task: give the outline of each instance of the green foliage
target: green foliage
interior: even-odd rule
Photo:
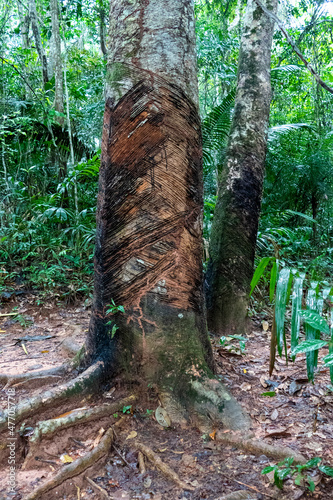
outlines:
[[[125,308],[121,305],[116,305],[113,299],[112,298],[111,303],[112,304],[107,305],[106,315],[114,315],[118,313],[125,313]],[[113,339],[116,333],[116,332],[119,328],[113,320],[109,320],[106,324],[112,326],[110,333],[111,338]]]
[[[276,346],[280,356],[284,353],[288,363],[287,340],[285,325],[286,321],[286,312],[291,298],[292,307],[291,312],[291,358],[294,362],[297,353],[306,353],[307,363],[307,373],[310,381],[314,381],[314,375],[318,362],[318,350],[329,344],[329,354],[333,353],[333,333],[332,312],[330,308],[332,291],[327,282],[310,282],[307,286],[307,309],[302,309],[302,298],[304,290],[305,273],[286,267],[278,270],[278,260],[274,257],[263,257],[257,267],[252,280],[250,294],[252,294],[255,288],[267,272],[268,265],[273,266],[270,275],[272,281],[269,285],[270,297],[274,302],[274,309],[271,342],[270,375],[274,368]],[[306,339],[299,344],[301,325],[301,320],[303,321]],[[332,381],[333,369],[331,363],[331,357],[323,357],[324,363],[328,362]],[[331,327],[323,316],[325,302],[327,306],[326,314],[330,323]],[[320,339],[321,333],[326,336],[327,340]],[[271,292],[275,290],[275,297]]]
[[[315,457],[304,464],[301,465],[293,464],[294,460],[293,458],[289,457],[280,462],[276,465],[266,467],[262,470],[261,474],[267,474],[274,471],[274,483],[279,489],[283,489],[283,483],[288,478],[296,475],[294,481],[297,486],[306,486],[312,493],[315,489],[315,484],[311,477],[315,472],[319,472],[330,477],[333,477],[333,468],[328,466],[319,465],[323,458]]]
[[[248,340],[247,338],[240,335],[230,335],[226,336],[222,336],[219,341],[222,347],[226,348],[229,352],[233,352],[241,354],[245,354],[246,342]],[[236,346],[233,344],[234,340],[238,340],[238,345]]]

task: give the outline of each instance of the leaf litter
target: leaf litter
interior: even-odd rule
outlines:
[[[111,499],[146,500],[206,499],[214,500],[241,489],[259,500],[264,498],[291,499],[304,498],[333,499],[333,479],[319,478],[313,494],[287,480],[283,491],[278,490],[261,471],[266,465],[277,463],[264,456],[256,456],[215,441],[215,430],[209,435],[204,435],[190,425],[173,426],[167,413],[162,411],[154,391],[148,392],[133,405],[133,413],[122,415],[122,408],[112,416],[64,430],[49,441],[42,442],[37,459],[29,470],[20,470],[32,431],[27,430],[33,428],[42,415],[36,415],[24,423],[18,446],[17,495],[12,499],[19,500],[44,481],[98,445],[106,429],[118,422],[116,441],[105,461],[97,464],[86,474],[74,478],[55,491],[45,495],[45,499],[90,500],[100,498],[104,491]],[[239,357],[223,349],[217,340],[212,342],[219,376],[252,417],[254,436],[272,445],[277,442],[300,452],[308,459],[317,456],[322,456],[324,465],[333,465],[333,393],[328,390],[329,370],[317,372],[314,385],[307,384],[304,357],[297,358],[296,363],[287,365],[285,360],[278,360],[277,369],[270,378],[268,372],[269,341],[267,324],[260,319],[253,318],[252,330],[247,337],[246,348]],[[49,301],[41,307],[35,305],[35,298],[27,295],[14,303],[34,320],[23,329],[17,322],[3,326],[14,305],[9,302],[1,308],[0,329],[7,334],[0,336],[0,371],[14,374],[18,372],[44,369],[61,365],[68,355],[61,345],[67,337],[72,337],[79,344],[83,344],[91,313],[84,306],[60,307]],[[76,408],[68,408],[65,403],[43,414],[43,419],[55,419],[105,402],[114,401],[126,395],[127,388],[118,381],[113,381],[112,385],[105,388],[104,396],[78,398]],[[168,467],[178,475],[181,481],[192,487],[186,491],[178,487],[135,447],[137,440],[152,451]],[[15,390],[17,400],[38,394],[42,389],[25,384]],[[0,499],[5,498],[6,478],[0,477]],[[26,354],[22,347],[22,341],[34,340],[38,336],[38,342],[31,343]],[[1,392],[1,407],[6,408],[7,398],[5,392]],[[0,453],[1,467],[6,467],[6,455]],[[14,345],[16,338],[21,340]]]

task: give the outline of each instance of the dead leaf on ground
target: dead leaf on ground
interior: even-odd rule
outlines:
[[[273,437],[277,438],[291,436],[291,434],[288,430],[290,426],[289,426],[285,428],[278,428],[270,430],[265,434],[264,438]]]
[[[240,389],[243,391],[247,391],[251,390],[252,386],[249,384],[245,382],[242,385],[241,383]]]
[[[296,381],[292,381],[289,387],[289,393],[290,395],[294,395],[295,393],[300,391],[302,389],[302,385],[297,383]]]
[[[260,382],[262,386],[262,387],[267,388],[268,386],[268,385],[265,380],[265,377],[263,376],[260,377]]]
[[[263,322],[262,320],[262,327],[265,332],[267,331],[269,327],[269,323],[268,322],[264,320]]]
[[[63,454],[60,457],[60,461],[64,464],[71,463],[75,460],[72,457],[67,454]]]
[[[321,445],[317,443],[313,442],[309,442],[311,443],[307,443],[304,445],[306,449],[312,450],[316,452],[322,452],[323,449]]]
[[[131,431],[130,433],[126,438],[126,440],[135,438],[136,436],[137,438],[137,432],[135,431]]]

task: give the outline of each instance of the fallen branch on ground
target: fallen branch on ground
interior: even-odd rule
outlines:
[[[102,438],[98,446],[84,456],[65,466],[52,478],[40,486],[34,491],[26,496],[23,500],[39,500],[43,494],[61,485],[66,480],[76,476],[83,472],[105,455],[109,453],[113,438],[113,429],[110,427]]]
[[[155,453],[154,453],[152,449],[145,445],[137,441],[134,444],[134,445],[138,451],[143,453],[151,462],[154,465],[168,478],[172,480],[179,487],[185,490],[191,491],[195,491],[195,488],[182,481],[179,477],[176,472],[163,462],[159,456]]]
[[[248,451],[254,454],[264,454],[267,456],[278,460],[290,457],[294,458],[294,463],[303,464],[308,460],[300,453],[291,449],[291,448],[279,445],[270,445],[260,440],[251,438],[241,437],[229,432],[218,431],[216,434],[216,442],[222,442],[240,449]]]

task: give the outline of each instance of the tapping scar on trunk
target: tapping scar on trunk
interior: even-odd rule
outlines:
[[[158,294],[159,300],[180,309],[192,308],[198,301],[197,289],[201,279],[196,262],[201,259],[201,222],[202,212],[198,184],[201,188],[200,167],[200,124],[195,106],[180,89],[173,85],[141,81],[113,107],[110,100],[106,104],[103,144],[104,155],[101,164],[101,187],[104,198],[99,207],[102,223],[97,236],[100,246],[99,262],[97,270],[97,278],[101,283],[102,303],[107,304],[111,297],[115,302],[133,310],[133,320],[140,321],[140,301],[147,293]]]

